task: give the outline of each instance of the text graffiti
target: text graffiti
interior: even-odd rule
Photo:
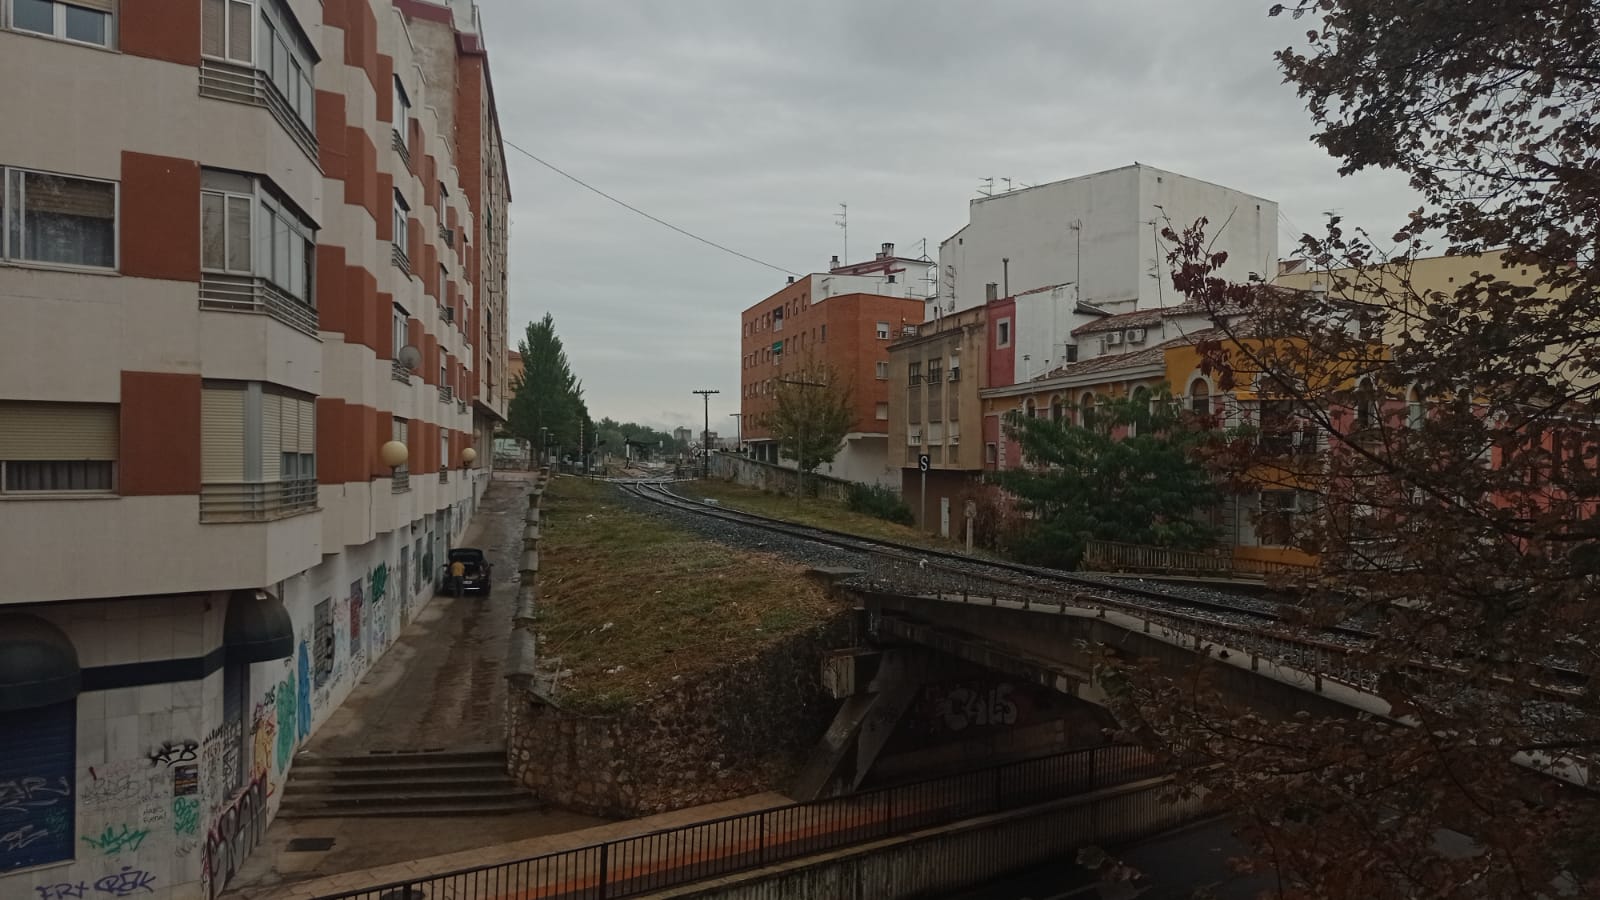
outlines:
[[[119,829],[108,825],[98,837],[85,836],[80,839],[84,842],[108,856],[126,851],[136,851],[148,835],[148,830],[131,828],[124,823]]]
[[[124,866],[119,873],[105,875],[94,883],[95,890],[117,897],[125,897],[140,891],[153,894],[154,876],[146,871]]]
[[[179,742],[168,741],[146,755],[152,765],[161,765],[172,766],[179,763],[191,762],[197,759],[198,743],[192,740],[186,740]]]
[[[0,817],[10,814],[24,816],[32,809],[53,806],[71,796],[71,789],[65,777],[50,778],[40,777],[24,777],[0,782]]]
[[[175,833],[179,835],[197,835],[199,831],[199,800],[192,797],[175,797],[173,801],[173,824]]]
[[[27,824],[8,832],[0,831],[0,850],[11,851],[22,849],[39,840],[47,837],[51,834],[50,830]]]
[[[219,816],[206,839],[204,867],[209,876],[210,895],[214,897],[219,894],[260,840],[266,804],[265,777],[254,780]]]

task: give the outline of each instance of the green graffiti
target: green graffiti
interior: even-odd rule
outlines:
[[[199,830],[199,802],[197,798],[185,796],[180,796],[173,799],[174,829],[177,835],[197,835]]]
[[[370,593],[374,603],[381,600],[385,597],[388,575],[386,564],[380,563],[371,573],[371,588]]]

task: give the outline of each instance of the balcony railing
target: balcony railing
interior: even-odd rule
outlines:
[[[449,468],[441,467],[439,471],[439,481],[441,484],[445,484],[449,482]]]
[[[395,470],[392,476],[392,492],[397,493],[409,491],[410,486],[408,470],[402,467]]]
[[[312,337],[318,336],[318,315],[315,309],[294,298],[263,278],[243,276],[228,276],[203,273],[199,290],[199,306],[204,309],[267,315]]]
[[[391,361],[391,375],[394,381],[404,384],[409,385],[411,373],[400,360],[396,359]]]
[[[211,59],[202,59],[199,70],[199,94],[205,97],[266,108],[290,136],[314,162],[318,157],[318,146],[315,134],[266,75],[253,67],[233,64]]]
[[[465,413],[467,410],[467,404],[465,400],[458,398],[456,402],[459,413]]]
[[[392,141],[391,146],[400,156],[409,171],[412,165],[410,153],[405,141],[401,134],[398,130],[391,130]]]
[[[311,512],[317,508],[318,491],[316,479],[310,478],[270,482],[210,483],[202,484],[200,498],[200,521],[205,523],[270,521]]]
[[[454,230],[440,225],[438,229],[440,238],[447,247],[454,248]]]
[[[441,385],[438,389],[439,399],[441,402],[450,403],[454,400],[453,388],[448,385]]]
[[[411,274],[411,269],[409,259],[407,255],[398,243],[392,243],[392,262],[394,266],[400,269],[408,276]]]

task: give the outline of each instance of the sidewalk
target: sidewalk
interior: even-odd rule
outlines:
[[[343,891],[350,891],[467,868],[506,863],[584,847],[604,842],[723,817],[759,811],[789,804],[791,800],[777,793],[763,793],[739,799],[689,808],[659,815],[424,858],[274,887],[245,888],[223,894],[241,900],[306,900]],[[384,828],[384,820],[367,820],[369,827]],[[448,826],[448,820],[434,820],[433,828]]]

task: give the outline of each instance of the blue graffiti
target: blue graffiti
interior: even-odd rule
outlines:
[[[304,740],[309,734],[312,717],[311,706],[311,675],[308,652],[308,643],[302,640],[299,645],[298,662],[298,689],[297,693],[298,707],[297,735],[300,740]]]

